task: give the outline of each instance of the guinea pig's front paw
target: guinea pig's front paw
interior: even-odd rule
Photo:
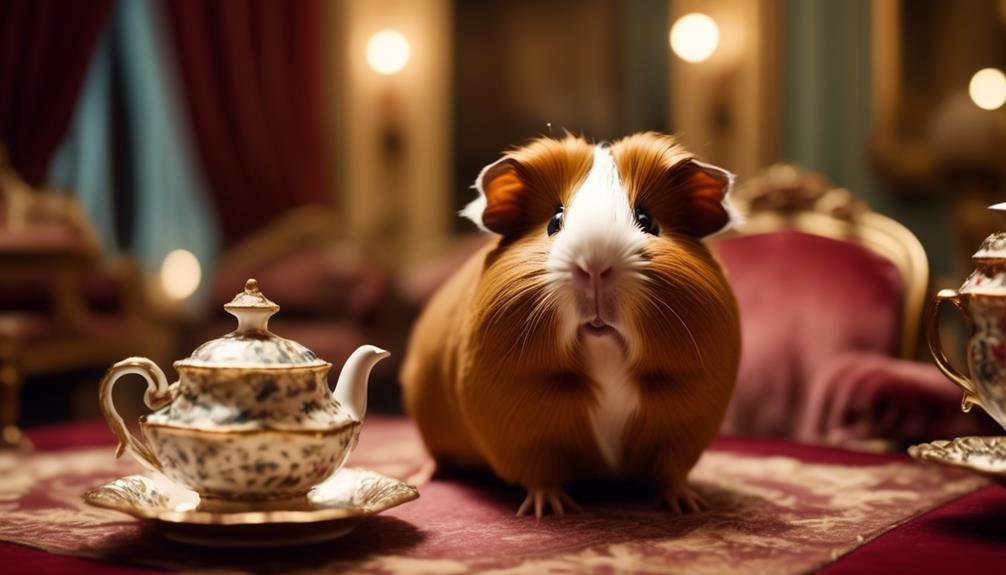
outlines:
[[[516,513],[518,517],[528,514],[533,507],[535,517],[539,519],[543,516],[546,504],[551,507],[554,514],[561,517],[565,515],[565,508],[569,508],[572,511],[581,511],[581,508],[560,488],[528,488],[526,497]]]
[[[687,486],[667,488],[663,493],[661,503],[667,506],[674,515],[684,515],[698,513],[708,509],[708,505],[702,497],[693,490]]]

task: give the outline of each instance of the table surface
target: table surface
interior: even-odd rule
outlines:
[[[829,575],[871,572],[898,573],[1001,572],[1006,556],[1006,530],[1001,527],[1006,514],[1006,489],[993,484],[911,519],[827,566],[821,572]],[[157,573],[156,569],[109,563],[58,555],[14,544],[0,543],[0,571],[7,573]],[[814,462],[830,462],[838,456],[848,464],[876,462],[878,457],[897,461],[898,456],[883,456],[769,440],[724,438],[717,441],[717,446],[739,452],[779,454]],[[35,428],[27,433],[38,451],[47,452],[114,444],[114,439],[102,422]]]

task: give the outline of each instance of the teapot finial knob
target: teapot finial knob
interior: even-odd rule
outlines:
[[[224,305],[225,310],[238,318],[239,325],[237,331],[239,333],[251,331],[263,332],[268,330],[268,319],[281,308],[263,295],[256,279],[250,277],[245,284],[243,292],[239,293],[228,303]]]

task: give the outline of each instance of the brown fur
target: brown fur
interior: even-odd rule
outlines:
[[[544,232],[549,218],[573,194],[592,166],[592,148],[582,139],[568,137],[563,140],[541,139],[509,153],[500,172],[508,175],[505,208],[494,202],[490,189],[495,178],[483,183],[490,209],[509,214],[493,221],[509,223],[490,228],[504,234],[497,243],[478,252],[439,290],[415,325],[401,377],[408,411],[418,425],[426,445],[440,463],[468,467],[489,467],[503,479],[531,488],[559,488],[570,481],[604,475],[606,467],[590,427],[590,409],[595,403],[595,383],[586,375],[580,344],[562,345],[555,307],[544,286],[545,262],[552,239]],[[687,474],[718,428],[735,381],[740,351],[740,331],[736,303],[720,268],[698,237],[720,227],[728,220],[719,204],[726,185],[688,161],[692,157],[666,136],[639,134],[616,142],[611,149],[631,202],[645,202],[662,227],[661,237],[650,237],[645,248],[647,282],[619,302],[635,334],[630,343],[631,372],[641,394],[640,409],[625,432],[621,474],[669,489],[684,488]]]

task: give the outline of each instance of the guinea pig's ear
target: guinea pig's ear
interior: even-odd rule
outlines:
[[[505,157],[484,168],[476,180],[474,188],[479,192],[479,196],[465,207],[460,214],[473,222],[481,229],[503,235],[507,235],[522,228],[526,223],[526,213],[521,207],[521,199],[527,188],[519,174],[517,161],[509,157]]]
[[[735,175],[721,168],[692,159],[688,159],[676,166],[670,175],[669,187],[677,204],[675,211],[674,228],[686,234],[701,238],[723,231],[742,223],[742,218],[730,201],[729,196],[734,184]]]

